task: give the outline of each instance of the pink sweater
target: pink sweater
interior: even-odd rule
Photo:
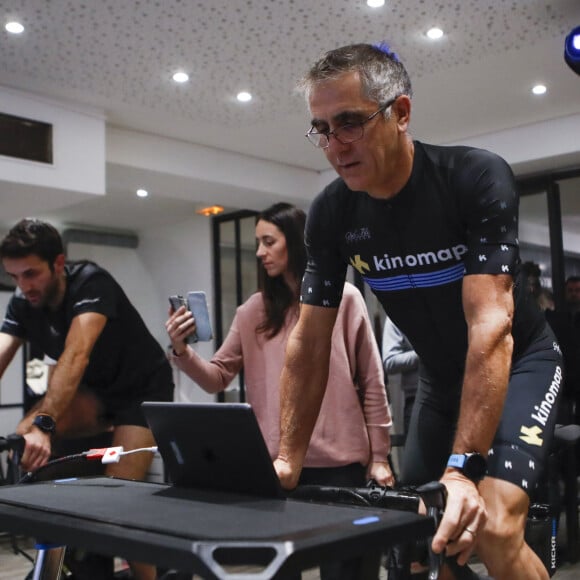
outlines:
[[[352,285],[347,282],[332,337],[332,347],[329,378],[320,413],[309,445],[304,467],[335,467],[357,462],[366,466],[371,461],[385,461],[390,449],[389,427],[392,423],[387,403],[382,363],[362,294]],[[277,457],[279,440],[279,381],[284,362],[287,340],[297,321],[297,312],[289,312],[284,328],[271,340],[254,330],[265,315],[262,296],[257,292],[238,308],[228,335],[220,348],[208,363],[189,347],[180,357],[172,357],[173,362],[207,392],[215,393],[224,390],[243,367],[246,385],[247,401],[252,405],[272,458]]]

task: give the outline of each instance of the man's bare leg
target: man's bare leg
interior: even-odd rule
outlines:
[[[479,557],[486,567],[490,576],[497,580],[548,580],[549,574],[540,559],[530,547],[525,543],[524,536],[529,504],[529,498],[523,490],[514,484],[494,478],[487,477],[479,485],[480,492],[486,503],[488,518],[485,528],[478,533],[476,550]]]

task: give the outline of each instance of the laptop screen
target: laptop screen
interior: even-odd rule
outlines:
[[[278,498],[285,497],[251,405],[244,403],[207,403],[143,402],[142,407],[173,485],[180,487],[222,491]]]

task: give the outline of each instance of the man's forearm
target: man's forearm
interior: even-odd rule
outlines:
[[[491,345],[488,340],[482,341],[474,340],[468,351],[462,394],[459,421],[453,451],[458,452],[468,452],[477,451],[486,455],[490,448],[502,414],[509,380],[513,342],[512,336],[508,333],[501,336]]]
[[[319,345],[313,350],[306,348],[299,344],[300,339],[291,337],[287,347],[286,363],[281,376],[280,397],[281,435],[279,456],[296,468],[301,468],[319,412],[328,378],[329,348],[324,348]]]
[[[51,375],[46,394],[36,412],[48,414],[57,421],[67,409],[76,393],[87,365],[88,365],[88,359],[84,353],[71,349],[65,349],[58,361]]]

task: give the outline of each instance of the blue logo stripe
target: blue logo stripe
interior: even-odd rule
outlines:
[[[384,291],[394,291],[415,288],[422,288],[438,286],[452,283],[462,279],[464,275],[465,269],[464,264],[459,264],[449,268],[426,274],[416,274],[402,275],[386,278],[376,278],[362,277],[373,290]]]
[[[424,281],[440,279],[442,280],[449,279],[455,280],[458,274],[462,276],[464,272],[464,267],[462,263],[457,265],[440,271],[427,274],[415,274],[410,276],[415,280],[420,281]]]

